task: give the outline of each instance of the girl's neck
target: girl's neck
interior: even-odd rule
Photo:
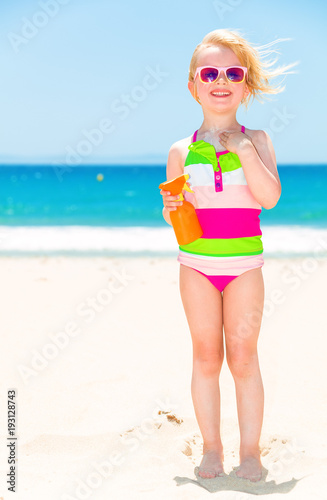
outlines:
[[[236,112],[234,113],[225,114],[211,113],[205,113],[203,122],[199,128],[198,133],[202,135],[208,132],[214,133],[215,131],[219,133],[220,132],[226,130],[233,131],[237,131],[240,126],[237,121],[236,116]]]

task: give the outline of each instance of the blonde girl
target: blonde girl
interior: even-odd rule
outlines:
[[[264,392],[258,358],[257,347],[264,302],[264,286],[262,273],[263,255],[259,215],[262,207],[269,210],[276,205],[281,195],[281,187],[273,145],[266,131],[249,129],[238,123],[236,116],[240,104],[248,105],[250,99],[282,91],[280,86],[274,87],[269,80],[278,75],[285,74],[292,65],[271,70],[275,61],[266,62],[265,57],[275,52],[271,47],[275,42],[260,48],[254,48],[237,31],[215,30],[207,35],[195,49],[190,63],[188,88],[194,99],[202,106],[203,122],[194,134],[173,144],[169,151],[167,166],[167,181],[184,173],[190,174],[188,182],[194,194],[183,191],[184,197],[194,204],[204,235],[190,244],[179,247],[180,277],[180,293],[191,335],[193,348],[193,366],[191,391],[196,417],[203,439],[203,457],[199,467],[199,476],[207,478],[223,475],[223,448],[220,431],[220,400],[219,377],[224,357],[224,335],[227,362],[235,383],[240,434],[240,464],[236,471],[237,476],[258,482],[262,476],[259,443],[264,413]],[[170,212],[183,202],[162,189],[164,219],[171,225]]]

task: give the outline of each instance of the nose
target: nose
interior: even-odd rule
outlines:
[[[226,84],[227,83],[227,79],[224,71],[220,70],[218,77],[216,81],[217,82],[222,82]]]

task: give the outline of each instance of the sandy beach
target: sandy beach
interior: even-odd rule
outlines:
[[[202,443],[191,400],[192,344],[179,293],[178,280],[179,266],[175,258],[154,257],[126,258],[41,257],[0,257],[2,337],[1,358],[1,469],[0,498],[10,498],[7,488],[8,455],[6,395],[11,388],[16,391],[16,500],[32,500],[113,499],[117,500],[202,499],[214,492],[213,498],[243,500],[258,495],[276,500],[282,494],[294,500],[327,499],[327,429],[326,300],[327,258],[299,257],[292,259],[266,259],[263,269],[265,284],[265,310],[259,342],[260,363],[265,390],[265,415],[261,440],[262,460],[266,476],[258,483],[238,479],[233,468],[238,465],[239,436],[234,385],[225,360],[221,376],[222,420],[222,438],[225,449],[225,478],[200,479],[196,468],[201,460]]]

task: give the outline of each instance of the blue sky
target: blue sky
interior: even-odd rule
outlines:
[[[279,44],[279,64],[300,61],[298,73],[286,76],[286,90],[263,104],[255,101],[247,111],[239,110],[238,121],[249,128],[264,129],[271,135],[279,164],[302,163],[326,163],[325,140],[326,83],[327,79],[325,22],[327,17],[326,3],[322,0],[297,2],[250,0],[191,0],[156,2],[145,1],[65,0],[17,0],[0,6],[1,43],[0,48],[1,65],[0,90],[0,163],[50,163],[54,161],[76,163],[165,163],[172,143],[191,134],[202,122],[202,109],[192,98],[187,88],[188,66],[195,47],[209,31],[219,28],[239,29],[255,46],[280,38],[292,39]],[[320,73],[315,71],[315,63],[324,63]]]

